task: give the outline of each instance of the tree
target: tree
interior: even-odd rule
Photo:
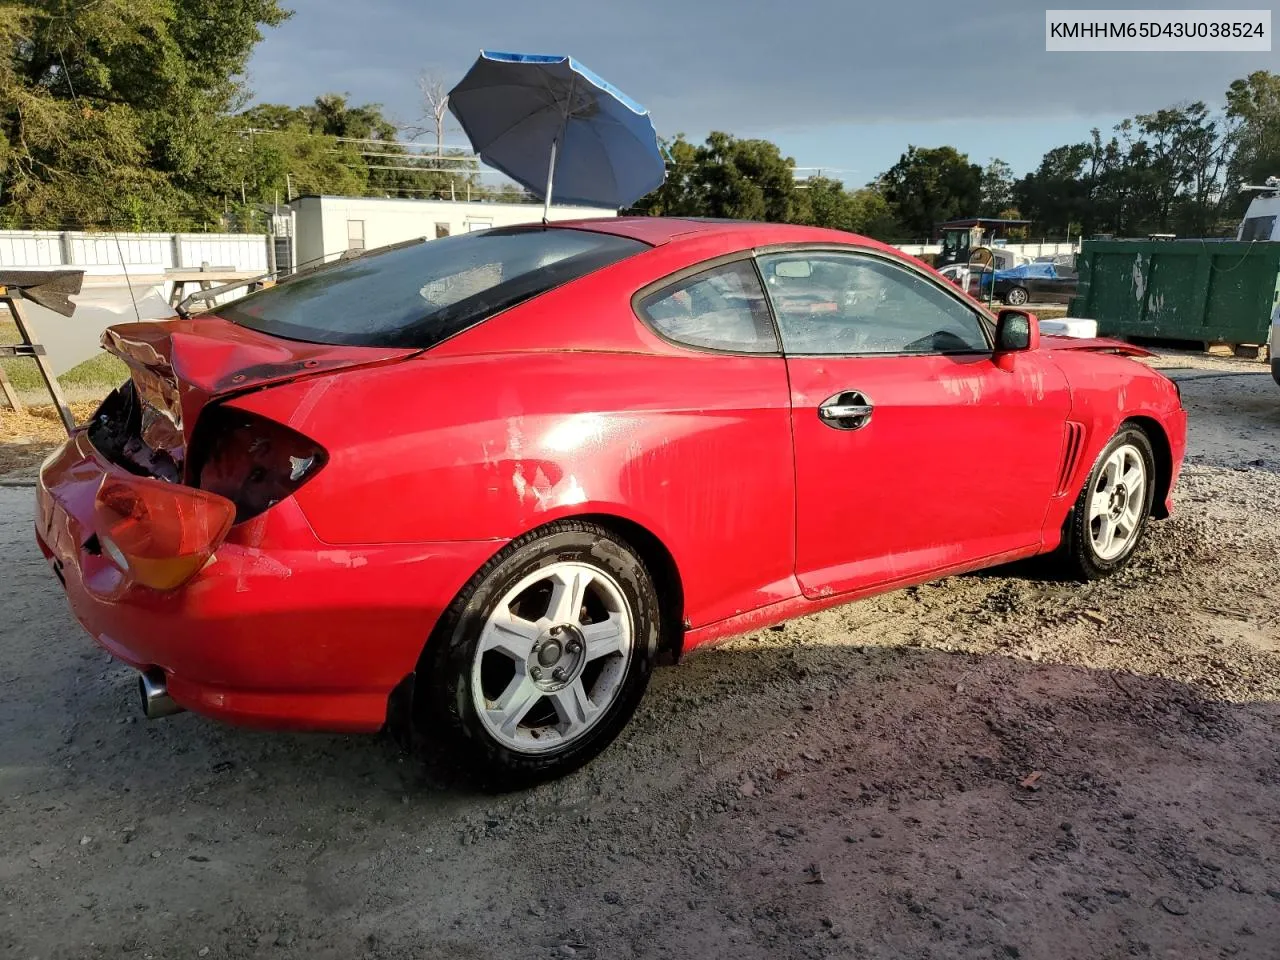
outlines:
[[[737,139],[726,133],[712,132],[702,145],[694,147],[682,134],[661,144],[669,159],[667,179],[662,186],[633,205],[630,212],[649,215],[696,216],[781,222],[804,221],[809,205],[800,198],[793,175],[794,161],[782,155],[777,146],[769,141]]]
[[[465,195],[478,187],[474,161],[458,162],[413,152],[395,138],[399,129],[383,115],[379,104],[350,105],[344,95],[329,93],[316,98],[311,106],[291,107],[275,104],[258,104],[237,115],[251,151],[263,149],[277,161],[260,167],[255,181],[261,185],[255,195],[258,202],[271,202],[274,194],[284,194],[290,181],[298,192],[410,197],[452,196],[459,190]]]
[[[1015,184],[1014,196],[1017,207],[1037,225],[1042,235],[1091,234],[1099,230],[1105,221],[1099,215],[1099,181],[1113,154],[1114,141],[1106,146],[1102,143],[1099,130],[1091,131],[1091,141],[1052,148],[1044,155],[1038,168]]]
[[[1198,102],[1178,105],[1135,117],[1134,122],[1144,148],[1136,153],[1147,162],[1151,210],[1147,221],[1159,231],[1176,230],[1203,234],[1217,218],[1223,196],[1221,177],[1229,161],[1232,138],[1220,131],[1220,121],[1212,117],[1206,103]],[[1130,151],[1131,164],[1135,151]]]
[[[872,185],[855,191],[850,194],[850,201],[852,213],[851,220],[854,232],[882,240],[896,239],[902,235],[902,227],[891,204],[883,194]]]
[[[981,174],[979,215],[986,217],[998,216],[999,212],[1012,205],[1014,180],[1012,168],[1003,160],[993,158]]]
[[[973,216],[980,206],[982,193],[982,169],[952,147],[920,148],[909,146],[898,162],[878,179],[878,186],[894,209],[901,225],[914,236],[930,236],[938,223],[964,216]]]
[[[346,101],[335,94],[319,97],[311,106],[291,107],[275,104],[257,104],[237,116],[240,143],[235,155],[240,182],[244,185],[245,198],[251,203],[271,203],[278,197],[284,199],[304,194],[365,195],[370,178],[365,159],[357,145],[339,141],[334,131],[369,132],[343,116]]]
[[[1234,81],[1226,93],[1226,119],[1232,126],[1229,133],[1234,151],[1228,162],[1230,180],[1234,183],[1262,184],[1268,176],[1280,176],[1280,76],[1266,71],[1256,71],[1245,78]],[[1247,203],[1247,197],[1241,194],[1231,198],[1238,213]]]
[[[1042,233],[1105,232],[1131,236],[1160,231],[1201,236],[1223,231],[1223,217],[1230,199],[1224,177],[1231,163],[1239,121],[1229,116],[1215,116],[1203,101],[1171,106],[1121,121],[1107,140],[1095,128],[1088,142],[1058,147],[1046,153],[1039,168],[1015,184],[1016,203],[1038,224]]]
[[[243,93],[239,79],[263,27],[280,24],[288,15],[275,0],[131,0],[127,3],[92,0],[41,0],[40,4],[10,3],[0,6],[0,39],[7,53],[0,61],[0,219],[31,226],[73,224],[148,227],[192,225],[216,219],[224,197],[232,192],[230,152],[239,144],[228,115]]]
[[[797,206],[793,159],[783,157],[776,144],[763,140],[739,140],[726,133],[712,132],[695,156],[699,190],[706,216],[779,222],[789,222]]]
[[[637,202],[626,212],[644,215],[686,216],[781,220],[833,228],[885,239],[895,238],[901,231],[891,204],[875,186],[849,192],[839,180],[816,176],[796,184],[792,159],[783,157],[774,144],[759,140],[738,140],[724,133],[713,133],[702,146],[695,146],[681,134],[660,144],[668,160],[668,175],[662,186]]]
[[[304,194],[365,195],[368,191],[370,174],[361,155],[354,145],[338,143],[333,137],[313,133],[302,125],[289,125],[282,128],[261,130],[244,136],[236,160],[240,182],[244,184],[244,197],[249,203],[266,204]]]
[[[318,96],[309,112],[313,132],[346,139],[383,140],[395,140],[397,133],[397,127],[384,117],[379,104],[349,105],[346,96],[333,93]]]
[[[424,110],[421,120],[430,126],[416,130],[416,135],[420,135],[424,132],[429,132],[434,138],[436,146],[436,154],[438,158],[444,156],[444,144],[448,115],[448,87],[442,78],[435,74],[425,71],[418,77],[418,86]]]
[[[802,182],[796,206],[796,215],[793,221],[884,239],[896,238],[901,229],[887,200],[878,190],[868,187],[853,191],[847,190],[841,181],[823,177],[814,177]]]
[[[700,193],[701,186],[698,158],[698,148],[687,140],[682,132],[670,140],[660,140],[660,148],[667,159],[666,178],[661,186],[632,205],[629,212],[640,215],[663,216],[705,216]]]
[[[798,185],[803,189],[797,201],[797,221],[817,226],[850,231],[854,229],[854,207],[851,196],[845,189],[841,181],[819,176],[810,178]]]
[[[1028,228],[1024,225],[1014,227],[1010,227],[1003,233],[1009,240],[1025,241],[1028,237]],[[1008,207],[997,212],[994,216],[1004,220],[1020,220],[1024,219],[1020,210],[1015,207]]]

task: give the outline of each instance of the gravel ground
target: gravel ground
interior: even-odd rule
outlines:
[[[961,958],[1280,957],[1280,623],[1276,606],[1280,544],[1280,390],[1258,364],[1181,358],[1158,361],[1180,376],[1192,420],[1192,447],[1175,519],[1156,525],[1146,547],[1122,576],[1089,587],[1043,580],[1034,565],[898,591],[734,641],[658,673],[639,715],[612,749],[579,775],[519,795],[476,796],[379,738],[269,735],[227,728],[187,714],[150,725],[136,718],[133,677],[83,638],[30,539],[30,489],[0,488],[0,956],[18,958],[522,958],[526,957]]]

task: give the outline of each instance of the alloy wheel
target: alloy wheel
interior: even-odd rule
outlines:
[[[1094,552],[1100,560],[1109,561],[1121,556],[1132,544],[1140,530],[1147,483],[1147,472],[1142,454],[1134,445],[1124,444],[1112,451],[1104,462],[1096,477],[1088,501],[1088,530]]]
[[[633,618],[621,589],[611,576],[589,564],[564,561],[545,566],[523,578],[503,596],[485,622],[472,664],[471,687],[473,704],[487,732],[505,747],[518,752],[536,754],[563,747],[583,737],[601,720],[622,689],[634,644]]]

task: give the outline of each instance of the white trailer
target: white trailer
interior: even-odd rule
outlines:
[[[542,204],[307,195],[296,199],[290,205],[296,216],[296,262],[299,267],[332,260],[343,253],[375,248],[422,237],[433,239],[465,232],[542,221]],[[616,210],[552,204],[548,220],[562,220],[616,216]]]

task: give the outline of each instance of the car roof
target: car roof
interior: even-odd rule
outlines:
[[[547,225],[605,233],[632,238],[654,246],[680,241],[715,237],[736,238],[743,246],[792,243],[835,243],[889,250],[893,248],[863,236],[839,230],[804,225],[706,218],[660,217],[620,217],[557,221]]]

